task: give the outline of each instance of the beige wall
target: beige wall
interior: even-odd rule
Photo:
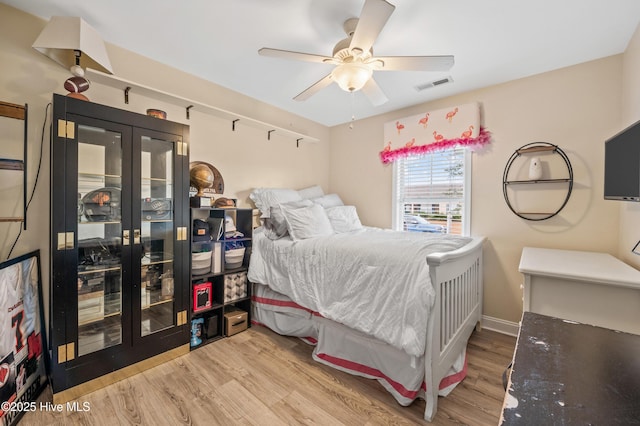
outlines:
[[[297,149],[295,139],[274,134],[269,142],[265,131],[239,123],[234,133],[231,129],[231,122],[198,111],[194,107],[189,121],[183,108],[139,96],[133,90],[130,94],[130,104],[124,104],[124,92],[108,87],[94,84],[87,93],[92,101],[145,114],[146,108],[159,108],[167,111],[169,120],[190,124],[191,148],[190,159],[209,162],[218,168],[225,180],[225,196],[238,198],[240,206],[249,207],[248,194],[252,188],[262,186],[288,187],[299,188],[318,183],[328,191],[329,153],[329,131],[327,127],[286,112],[109,44],[107,48],[114,69],[118,77],[191,99],[317,138],[320,142],[312,144],[303,143]],[[48,58],[34,50],[31,45],[45,25],[45,21],[0,3],[0,100],[20,104],[29,103],[28,155],[29,159],[28,181],[31,189],[35,181],[37,160],[40,156],[40,141],[46,105],[51,101],[53,92],[64,94],[63,83],[70,73]],[[48,290],[49,192],[49,137],[47,129],[44,140],[42,167],[36,193],[28,214],[28,230],[23,232],[13,252],[13,257],[40,248],[42,257],[42,271],[45,294]],[[0,223],[0,257],[5,259],[20,228],[18,224]],[[19,128],[10,133],[0,132],[0,146],[21,153],[22,133]],[[2,203],[13,203],[13,197],[7,197],[1,184]],[[16,200],[15,209],[19,210],[22,204]],[[4,130],[6,121],[1,121],[0,125]]]
[[[623,56],[622,85],[622,124],[621,129],[640,120],[640,25],[639,25]],[[621,202],[620,215],[620,223],[619,257],[636,268],[640,268],[640,256],[630,252],[640,238],[640,203]]]
[[[345,125],[328,128],[111,45],[107,47],[114,69],[119,77],[313,136],[321,140],[316,144],[303,144],[297,149],[294,140],[276,135],[268,142],[264,131],[241,125],[233,133],[229,121],[191,110],[192,119],[186,122],[184,109],[131,93],[130,105],[124,105],[122,92],[95,84],[88,94],[93,101],[142,113],[149,107],[167,110],[169,119],[191,125],[191,160],[209,161],[220,170],[225,179],[226,195],[238,198],[241,205],[247,206],[249,190],[256,186],[300,187],[318,183],[326,190],[339,193],[347,203],[356,205],[364,224],[387,227],[391,222],[391,193],[392,167],[382,165],[377,156],[381,148],[384,122],[438,108],[474,101],[483,102],[486,127],[493,132],[494,140],[488,151],[473,154],[472,234],[487,236],[485,270],[485,315],[517,322],[521,308],[520,275],[517,270],[520,252],[524,245],[600,251],[623,255],[638,238],[638,207],[602,200],[603,140],[640,116],[640,58],[640,38],[637,31],[628,53],[417,106],[356,122],[352,131]],[[0,100],[29,104],[29,186],[34,184],[46,103],[50,102],[52,92],[63,93],[62,83],[69,73],[30,47],[46,22],[0,3]],[[575,172],[574,192],[568,205],[559,216],[541,223],[527,222],[511,214],[502,197],[501,181],[504,165],[515,148],[533,141],[546,141],[557,144],[570,156]],[[23,233],[13,254],[18,255],[34,249],[42,249],[44,288],[48,288],[49,189],[49,137],[45,135],[42,168],[37,190],[29,211],[29,229]],[[0,224],[0,255],[5,258],[19,228],[16,224]],[[15,148],[22,142],[6,136],[0,136],[0,144]]]
[[[473,154],[471,234],[487,236],[488,240],[485,246],[485,296],[484,313],[489,316],[510,321],[519,321],[522,305],[518,265],[522,247],[529,246],[598,251],[616,254],[618,249],[618,202],[603,200],[603,141],[620,129],[622,55],[603,59],[475,91],[355,122],[353,130],[344,125],[331,128],[331,165],[330,188],[343,196],[344,200],[356,205],[364,223],[384,227],[391,226],[392,167],[381,165],[378,154],[383,145],[383,124],[388,121],[432,110],[475,101],[482,102],[486,127],[493,133],[493,142],[488,150]],[[542,222],[530,222],[519,218],[508,209],[502,194],[502,176],[506,162],[516,148],[534,141],[544,141],[556,144],[567,153],[574,170],[574,189],[568,204],[558,216]]]

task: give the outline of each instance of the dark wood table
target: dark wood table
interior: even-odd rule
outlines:
[[[530,312],[524,312],[504,402],[501,421],[501,425],[640,425],[640,335],[626,333],[551,317]]]

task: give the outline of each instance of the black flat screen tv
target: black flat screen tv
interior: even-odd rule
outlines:
[[[604,199],[613,200],[633,201],[640,202],[640,120],[634,124],[612,137],[605,141],[604,193]]]

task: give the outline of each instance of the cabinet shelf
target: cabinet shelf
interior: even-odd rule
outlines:
[[[166,183],[170,183],[173,181],[170,179],[157,178],[149,177],[142,177],[141,180],[142,180],[144,184],[146,181],[150,181]]]
[[[128,103],[128,97],[130,93],[136,93],[163,101],[169,103],[185,107],[187,119],[189,119],[189,110],[195,110],[200,111],[217,117],[230,120],[232,124],[232,127],[235,131],[236,122],[242,123],[246,123],[250,126],[265,130],[267,139],[271,138],[271,132],[293,138],[298,142],[320,142],[317,138],[277,126],[239,114],[217,107],[213,106],[170,93],[155,89],[148,86],[127,80],[95,70],[87,67],[86,75],[92,82],[102,84],[114,88],[123,90],[125,98],[125,103]]]
[[[192,282],[197,282],[203,281],[201,282],[207,281],[208,278],[213,277],[221,276],[243,272],[245,272],[249,269],[245,266],[229,269],[228,267],[220,272],[211,272],[203,274],[192,275]]]
[[[150,304],[142,306],[142,309],[145,310],[161,305],[174,302],[173,298],[169,299],[166,299],[153,302],[150,303]]]
[[[121,177],[120,175],[104,174],[93,173],[79,172],[77,177],[84,179],[90,179],[97,180],[105,178],[115,179],[114,178],[120,179]]]
[[[197,316],[209,313],[216,310],[221,309],[222,309],[224,305],[220,303],[214,302],[211,307],[193,312],[193,316]]]
[[[242,267],[232,268],[226,268],[223,273],[219,274],[222,275],[229,274],[233,274],[247,271],[247,267],[240,266]]]
[[[84,275],[97,273],[108,272],[113,272],[120,271],[121,267],[120,266],[108,267],[101,268],[99,267],[93,268],[95,267],[88,267],[84,268],[80,266],[78,268],[78,275]]]
[[[173,219],[144,219],[143,217],[142,222],[147,223],[169,223],[173,222]]]
[[[103,224],[101,225],[108,224],[112,224],[110,225],[117,224],[121,224],[121,222],[119,221],[101,221],[96,220],[92,221],[78,221],[78,225],[90,225]]]

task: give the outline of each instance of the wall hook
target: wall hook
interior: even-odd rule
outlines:
[[[124,96],[125,104],[129,104],[129,92],[131,89],[130,85],[129,87],[128,85],[124,90]]]
[[[302,139],[303,141],[303,138],[299,138],[297,139],[296,140],[296,147],[300,148],[299,147],[299,143]]]
[[[194,105],[190,105],[186,107],[186,118],[189,119],[190,119],[190,110],[193,106]]]
[[[275,129],[267,131],[268,136],[267,137],[268,140],[272,140],[270,139],[271,137],[271,133],[275,131]]]
[[[236,122],[240,121],[238,120],[240,119],[236,119],[232,121],[232,131],[235,131],[235,126]]]

